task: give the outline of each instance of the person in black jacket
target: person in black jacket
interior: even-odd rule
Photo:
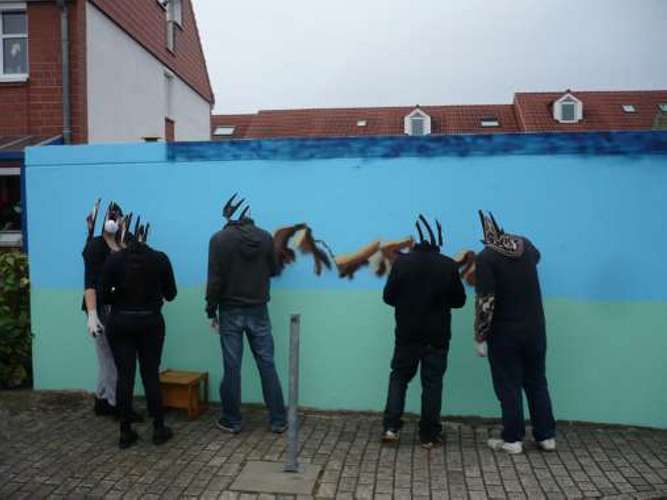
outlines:
[[[94,339],[98,363],[98,378],[95,398],[94,411],[96,415],[118,415],[118,410],[116,404],[117,378],[117,371],[105,328],[107,320],[107,309],[102,302],[100,296],[100,278],[104,264],[111,253],[120,251],[121,247],[117,239],[120,220],[123,214],[120,206],[113,202],[109,206],[106,214],[101,235],[93,238],[94,222],[82,254],[84,262],[84,294],[82,309],[87,314],[87,327],[89,335]]]
[[[555,425],[545,371],[546,347],[545,321],[537,267],[541,254],[527,238],[506,233],[499,227],[491,214],[486,216],[480,211],[485,247],[476,257],[475,265],[476,297],[475,333],[478,355],[484,356],[488,355],[495,392],[501,404],[503,428],[501,439],[489,439],[488,445],[493,449],[515,454],[521,453],[525,429],[523,411],[522,390],[526,392],[535,441],[542,450],[551,451],[555,449]]]
[[[269,411],[269,422],[271,430],[276,433],[283,433],[287,427],[287,418],[282,389],[274,361],[274,345],[267,305],[270,298],[270,278],[278,274],[279,269],[272,237],[268,232],[255,226],[254,221],[247,216],[247,207],[236,221],[230,219],[243,200],[234,206],[231,198],[223,210],[223,215],[229,220],[223,229],[215,233],[210,240],[206,297],[206,311],[213,328],[219,332],[223,356],[224,374],[220,389],[222,416],[217,422],[217,427],[226,432],[237,433],[242,429],[241,400],[241,364],[243,349],[243,334],[246,334],[260,374],[264,399]]]
[[[402,422],[407,387],[420,366],[422,389],[421,418],[419,424],[419,434],[422,445],[427,449],[441,444],[442,427],[440,421],[443,383],[451,334],[451,308],[461,308],[465,303],[466,295],[458,273],[458,266],[454,260],[439,253],[442,242],[442,230],[438,222],[438,242],[425,218],[420,215],[420,219],[429,232],[430,242],[425,242],[418,220],[417,224],[420,240],[408,254],[398,256],[393,265],[383,293],[384,302],[395,308],[395,347],[392,361],[387,401],[384,416],[384,427],[383,442],[393,442],[398,440]]]
[[[165,334],[165,325],[161,311],[163,300],[172,301],[177,293],[172,266],[166,254],[152,249],[146,243],[147,229],[140,225],[126,248],[108,257],[102,273],[102,295],[104,302],[111,305],[107,329],[118,370],[118,404],[120,412],[120,448],[126,448],[137,442],[138,436],[131,426],[131,410],[137,358],[139,365],[149,411],[154,420],[153,443],[160,446],[173,436],[172,430],[164,425],[159,379],[159,369]]]

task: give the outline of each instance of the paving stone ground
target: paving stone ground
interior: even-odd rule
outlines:
[[[300,461],[323,466],[312,497],[350,499],[446,499],[667,498],[667,430],[568,424],[558,426],[558,452],[544,454],[528,440],[524,455],[514,456],[493,452],[486,447],[486,439],[499,433],[497,422],[473,420],[445,420],[445,446],[428,451],[419,446],[415,420],[410,418],[401,435],[400,445],[382,445],[379,440],[381,415],[307,412],[302,416]],[[29,391],[0,392],[0,498],[182,498],[263,499],[295,498],[229,490],[246,461],[260,460],[286,462],[286,436],[269,433],[264,410],[248,408],[244,431],[237,435],[224,434],[214,426],[217,407],[192,422],[179,412],[170,412],[166,418],[176,437],[161,448],[150,443],[150,422],[136,426],[142,438],[138,446],[125,450],[117,449],[117,424],[108,418],[93,417],[91,397],[68,393],[37,393]]]

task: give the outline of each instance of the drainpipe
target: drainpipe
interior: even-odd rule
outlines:
[[[66,0],[56,0],[57,5],[60,9],[61,40],[62,76],[62,102],[63,124],[63,137],[65,145],[71,143],[71,114],[69,66],[69,33],[68,12]]]

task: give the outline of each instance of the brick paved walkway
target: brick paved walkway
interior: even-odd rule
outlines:
[[[379,443],[380,415],[310,413],[303,416],[301,460],[324,466],[313,495],[319,498],[471,498],[667,498],[667,431],[584,425],[560,425],[557,453],[540,453],[530,441],[523,456],[507,456],[486,449],[486,438],[498,433],[497,425],[477,422],[446,422],[445,447],[427,451],[418,446],[415,422],[410,420],[397,447]],[[177,436],[162,448],[150,444],[150,423],[137,426],[142,439],[139,445],[123,452],[116,447],[117,425],[109,419],[91,416],[91,400],[78,395],[0,392],[0,498],[165,498],[190,497],[242,499],[288,498],[228,490],[246,460],[285,461],[286,437],[268,433],[264,411],[249,409],[244,432],[236,436],[221,433],[215,426],[213,410],[192,423],[177,413],[170,413],[167,419]]]

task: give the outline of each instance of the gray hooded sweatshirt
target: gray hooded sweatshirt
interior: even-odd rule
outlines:
[[[209,245],[209,255],[206,297],[208,316],[212,317],[219,305],[224,308],[256,306],[266,304],[270,298],[270,278],[278,273],[278,266],[272,236],[266,231],[255,226],[251,218],[228,223],[223,229],[212,236]]]

